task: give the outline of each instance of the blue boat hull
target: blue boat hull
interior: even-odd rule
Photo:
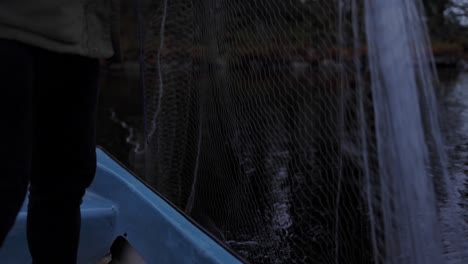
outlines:
[[[135,250],[143,257],[148,264],[155,263],[242,263],[238,259],[185,217],[166,201],[116,162],[102,150],[97,149],[98,163],[96,178],[84,198],[82,206],[82,227],[79,254],[79,264],[95,263],[109,252],[112,242],[119,236],[124,236]],[[26,207],[24,206],[18,216],[17,221],[0,252],[0,264],[30,263],[26,239]],[[48,238],[44,238],[45,244]]]

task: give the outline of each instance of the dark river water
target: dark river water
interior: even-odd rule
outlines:
[[[113,156],[138,175],[143,176],[144,164],[144,154],[142,145],[143,139],[143,103],[142,92],[139,86],[138,65],[129,63],[120,71],[111,71],[103,70],[100,95],[98,118],[98,144],[110,152]],[[456,186],[456,194],[457,202],[463,210],[464,218],[468,220],[468,72],[459,72],[453,69],[439,71],[441,85],[438,89],[439,99],[441,103],[443,130],[446,137],[447,149],[450,160],[450,173]],[[287,226],[291,219],[282,217],[276,221]],[[278,203],[279,212],[282,207],[288,201]],[[254,246],[248,241],[243,241],[246,247]],[[280,172],[278,185],[282,184]],[[279,199],[289,199],[278,194]]]
[[[131,170],[138,174],[142,169],[142,153],[143,149],[141,143],[143,139],[143,99],[141,90],[139,86],[138,65],[129,63],[122,71],[109,71],[104,69],[102,73],[99,102],[98,121],[98,145],[105,148],[116,158]],[[439,75],[442,86],[438,91],[440,100],[442,104],[442,120],[444,125],[443,129],[447,138],[447,146],[451,161],[451,170],[461,175],[457,175],[460,191],[468,192],[468,116],[468,72],[460,72],[453,70],[440,70]]]
[[[143,121],[143,103],[141,90],[139,87],[138,64],[127,64],[122,71],[114,71],[102,70],[97,125],[97,144],[107,150],[117,159],[131,170],[138,174],[142,168],[138,162],[134,157],[136,153],[142,153],[140,146],[142,141]]]

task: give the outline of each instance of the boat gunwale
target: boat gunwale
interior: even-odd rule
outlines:
[[[128,174],[132,176],[140,182],[165,202],[178,213],[206,235],[220,246],[229,253],[243,263],[250,263],[247,261],[224,242],[212,234],[205,228],[202,226],[186,213],[182,210],[176,206],[169,200],[153,187],[139,177],[131,170],[115,157],[107,150],[102,146],[98,145],[95,147],[105,154],[114,162],[125,170]]]

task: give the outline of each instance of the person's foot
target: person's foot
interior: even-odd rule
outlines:
[[[95,263],[98,264],[107,264],[111,263],[112,259],[112,257],[110,253],[109,253],[97,262]]]
[[[110,250],[111,260],[108,264],[146,264],[143,258],[130,244],[123,236],[119,236],[113,243]]]

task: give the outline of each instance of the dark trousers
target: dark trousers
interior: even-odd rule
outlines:
[[[23,202],[29,185],[30,190],[27,224],[27,238],[34,264],[51,263],[76,263],[80,229],[80,204],[86,188],[91,184],[96,170],[95,135],[95,121],[99,64],[98,60],[74,55],[59,54],[8,40],[0,40],[0,227],[0,247],[13,224]]]

